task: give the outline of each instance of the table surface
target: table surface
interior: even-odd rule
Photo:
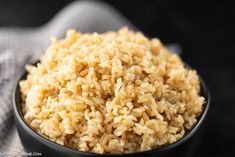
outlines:
[[[215,157],[228,156],[235,156],[235,66],[235,20],[235,14],[234,3],[231,1],[207,1],[203,2],[181,1],[158,0],[153,2],[149,1],[135,1],[135,3],[128,1],[112,1],[111,5],[118,9],[122,13],[142,31],[152,37],[159,37],[164,43],[179,43],[182,47],[183,53],[182,57],[187,63],[196,68],[210,88],[212,96],[211,108],[208,115],[206,128],[201,141],[194,156],[203,157],[211,156]],[[7,26],[34,27],[40,26],[50,20],[56,12],[72,0],[50,0],[46,1],[36,0],[0,0],[0,27]]]

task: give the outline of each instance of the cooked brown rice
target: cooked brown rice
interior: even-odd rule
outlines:
[[[83,151],[90,151],[98,153],[125,153],[148,150],[154,148],[158,148],[175,142],[184,136],[185,132],[191,128],[197,121],[197,118],[203,110],[204,98],[199,95],[200,91],[200,85],[198,76],[195,70],[190,70],[186,68],[180,58],[175,54],[170,53],[157,38],[151,39],[147,39],[142,33],[129,31],[126,27],[116,32],[110,32],[102,34],[82,34],[73,30],[68,31],[65,39],[59,40],[53,38],[51,44],[36,66],[29,65],[25,67],[29,73],[26,80],[20,82],[23,101],[23,113],[25,121],[37,132],[50,140],[62,145]]]

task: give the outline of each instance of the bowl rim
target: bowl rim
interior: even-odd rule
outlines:
[[[197,117],[197,121],[189,131],[185,133],[183,137],[177,141],[171,144],[149,150],[136,152],[117,154],[106,153],[102,154],[96,153],[94,152],[82,151],[67,147],[56,143],[46,138],[39,134],[35,131],[24,121],[22,113],[20,107],[19,101],[15,100],[21,95],[20,91],[19,82],[27,77],[28,72],[24,70],[24,72],[21,76],[17,81],[12,96],[13,106],[13,110],[15,121],[17,120],[24,130],[32,136],[37,140],[46,145],[49,147],[53,147],[53,149],[58,150],[69,153],[78,154],[76,155],[99,156],[105,156],[109,157],[114,156],[138,155],[149,153],[160,153],[166,151],[168,151],[182,144],[191,138],[197,131],[201,125],[205,118],[208,112],[210,105],[211,99],[211,95],[209,90],[201,76],[197,73],[199,77],[200,84],[201,90],[201,95],[205,97],[204,109],[199,117]],[[184,63],[186,68],[193,69],[188,64]]]

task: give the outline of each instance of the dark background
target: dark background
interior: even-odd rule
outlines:
[[[122,1],[112,0],[114,1],[106,1],[121,12],[142,31],[152,37],[159,37],[164,43],[178,43],[182,46],[183,54],[182,56],[184,60],[198,70],[210,88],[212,96],[211,107],[207,119],[207,123],[203,138],[194,156],[207,157],[211,156],[216,157],[226,156],[230,157],[235,156],[235,28],[235,6],[233,1],[220,0],[196,1],[171,1],[167,0],[149,1],[128,1],[124,0]],[[49,0],[45,1],[41,0],[0,0],[0,27],[16,26],[25,27],[37,27],[49,21],[57,11],[73,0]]]

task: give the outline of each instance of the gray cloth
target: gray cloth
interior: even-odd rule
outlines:
[[[67,29],[73,28],[81,32],[103,32],[112,30],[116,30],[124,26],[127,26],[131,29],[136,29],[130,22],[113,8],[103,2],[91,1],[78,1],[72,3],[60,11],[49,23],[37,28],[1,28],[0,31],[0,156],[21,156],[23,149],[14,125],[12,110],[11,96],[13,87],[16,85],[16,80],[24,70],[24,64],[36,61],[45,50],[48,45],[50,40],[50,36],[63,37]],[[173,45],[173,49],[178,47]]]

